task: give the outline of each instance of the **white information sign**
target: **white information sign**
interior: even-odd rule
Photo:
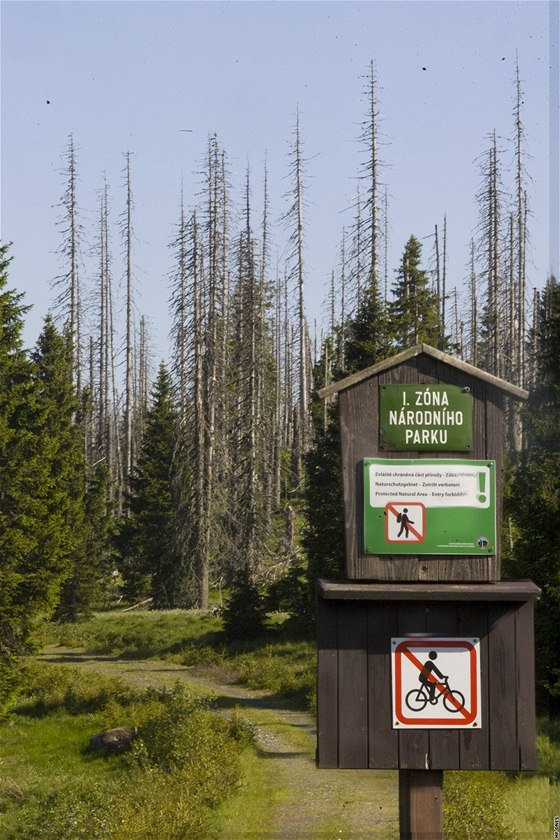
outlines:
[[[391,639],[393,728],[446,729],[481,728],[480,656],[479,655],[479,638],[431,637],[412,636]]]
[[[442,507],[459,507],[488,508],[490,504],[490,467],[475,465],[471,466],[467,463],[436,466],[432,463],[427,466],[425,461],[421,460],[416,464],[369,463],[370,505],[375,508],[382,507],[396,499],[412,500],[429,504],[429,508]]]

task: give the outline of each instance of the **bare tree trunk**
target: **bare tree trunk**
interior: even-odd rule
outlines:
[[[384,197],[384,294],[383,299],[386,306],[388,302],[388,275],[389,271],[388,264],[388,251],[389,233],[388,210],[388,193],[387,188],[385,188]]]
[[[346,324],[347,313],[346,312],[346,232],[343,227],[341,246],[341,263],[340,286],[341,313],[340,328],[341,332],[339,346],[339,357],[338,361],[340,370],[343,371],[345,366]]]
[[[125,458],[124,468],[126,478],[131,474],[133,459],[133,415],[134,361],[133,356],[134,342],[133,317],[132,258],[132,193],[131,189],[130,152],[127,152],[125,173],[127,198],[124,232],[126,255],[126,339],[125,352],[126,356],[125,367],[125,412],[124,416]]]
[[[205,483],[206,462],[205,441],[204,398],[205,384],[203,380],[203,349],[201,293],[198,254],[198,231],[196,210],[193,217],[193,242],[192,246],[193,262],[193,324],[194,346],[194,422],[195,478],[194,482],[195,494],[195,528],[196,532],[195,547],[197,561],[196,566],[196,578],[198,594],[198,606],[206,610],[208,603],[209,557],[209,546],[207,538],[209,529],[209,511],[206,504]]]
[[[478,366],[478,316],[477,293],[477,279],[475,269],[475,248],[474,241],[471,239],[470,285],[470,328],[471,332],[470,337],[471,342],[470,357],[470,361],[474,366]]]
[[[443,242],[442,278],[441,299],[441,336],[440,343],[443,350],[445,347],[446,325],[446,307],[447,285],[447,220],[445,215],[444,217]]]
[[[80,256],[80,235],[81,229],[78,219],[77,190],[77,175],[76,156],[73,135],[68,136],[68,144],[65,156],[67,168],[67,177],[66,188],[61,200],[61,205],[64,211],[64,217],[62,221],[63,241],[59,251],[65,263],[64,273],[56,277],[52,283],[53,287],[61,289],[55,302],[55,307],[62,320],[68,327],[71,345],[73,381],[77,393],[81,393],[81,338],[80,327],[81,323],[80,312],[81,303],[79,270]]]
[[[436,291],[439,309],[439,340],[438,345],[439,349],[443,349],[443,331],[441,327],[442,302],[441,291],[441,276],[440,253],[438,227],[436,223],[434,232],[436,267]]]
[[[524,129],[521,119],[522,93],[518,57],[516,57],[516,65],[515,88],[516,95],[514,108],[516,147],[515,155],[516,171],[516,212],[517,234],[517,282],[516,286],[517,308],[517,366],[515,383],[524,387],[525,375],[525,351],[526,329],[525,307],[526,303],[526,266],[525,255],[526,233],[526,193],[524,189],[523,150]]]
[[[303,164],[301,146],[299,109],[297,114],[295,155],[296,175],[295,190],[296,194],[297,246],[297,273],[298,307],[299,363],[299,443],[297,455],[297,478],[299,486],[302,486],[303,478],[303,460],[308,447],[308,374],[306,344],[306,325],[304,291],[303,232]]]
[[[369,89],[368,93],[369,103],[369,132],[368,137],[370,153],[369,172],[370,238],[370,283],[378,287],[378,231],[379,227],[378,212],[378,124],[377,83],[375,72],[374,62],[371,61],[370,66]]]

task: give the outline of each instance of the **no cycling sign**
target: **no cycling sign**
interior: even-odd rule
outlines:
[[[391,639],[393,729],[414,728],[448,728],[453,729],[481,727],[481,704],[479,639],[470,637],[422,638],[407,637]]]
[[[495,475],[495,462],[490,460],[430,459],[371,459],[364,459],[364,545],[366,554],[433,554],[492,555],[496,552]]]

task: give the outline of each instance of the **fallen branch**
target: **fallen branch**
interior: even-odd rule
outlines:
[[[152,602],[154,598],[150,597],[146,599],[141,601],[136,604],[129,607],[123,609],[122,612],[132,611],[133,610],[143,606]]]

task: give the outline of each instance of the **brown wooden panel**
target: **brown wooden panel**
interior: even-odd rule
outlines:
[[[400,584],[380,582],[376,583],[365,583],[318,580],[318,588],[320,597],[325,599],[350,600],[442,601],[509,602],[523,602],[538,598],[541,591],[532,581],[509,581],[489,583],[466,583]]]
[[[378,410],[378,396],[377,383],[372,380],[363,383],[340,394],[339,403],[341,430],[341,450],[345,515],[345,539],[346,573],[349,578],[355,577],[356,573],[355,569],[356,561],[361,552],[361,545],[363,538],[361,534],[361,525],[363,513],[363,479],[358,481],[357,470],[365,457],[376,457],[378,453],[377,424]]]
[[[337,621],[337,602],[318,598],[317,611],[317,644],[318,648],[317,679],[317,759],[319,767],[334,768],[338,766],[338,644]]]
[[[537,765],[536,744],[535,674],[534,647],[534,609],[532,601],[519,606],[516,613],[517,683],[517,693],[518,705],[517,712],[519,747],[520,770],[535,770]]]
[[[439,561],[439,572],[438,579],[441,581],[460,581],[485,582],[490,580],[490,562],[493,558],[482,556],[444,556]]]
[[[416,360],[416,364],[418,375],[417,383],[424,384],[438,384],[441,382],[447,382],[446,378],[441,379],[441,364],[438,360],[425,355],[419,355]]]
[[[484,604],[463,602],[458,604],[457,621],[457,636],[480,638],[481,690],[481,727],[477,729],[465,729],[459,733],[459,768],[466,770],[478,770],[489,769],[489,683],[488,660],[488,606]]]
[[[429,731],[429,767],[436,769],[455,769],[459,767],[459,733],[453,730],[443,729],[439,730],[433,729]],[[457,636],[458,630],[457,605],[452,602],[441,604],[436,602],[426,605],[426,632],[436,637]]]
[[[496,519],[497,523],[496,548],[496,555],[492,558],[493,564],[490,579],[499,580],[501,576],[501,535],[503,484],[503,449],[504,421],[503,398],[500,392],[492,388],[489,392],[489,398],[486,404],[487,440],[486,458],[496,461]]]
[[[429,738],[428,731],[414,729],[398,731],[399,743],[399,768],[404,769],[429,769]],[[399,604],[398,615],[398,637],[405,636],[409,634],[428,632],[426,620],[426,605],[421,602],[411,602],[404,604]]]
[[[355,564],[356,572],[353,578],[367,580],[408,581],[414,582],[419,580],[419,570],[418,557],[414,555],[397,555],[369,556],[361,555]]]
[[[338,656],[338,705],[339,727],[339,768],[368,768],[368,742],[367,731],[368,719],[367,696],[367,604],[340,602],[337,611],[339,649]]]
[[[318,582],[318,764],[322,767],[435,770],[452,769],[506,770],[535,769],[535,730],[533,608],[532,602],[540,590],[528,581],[487,584],[412,585],[340,583]],[[475,637],[480,638],[481,692],[481,728],[460,730],[393,730],[390,647],[390,637],[415,635]]]
[[[489,657],[488,662],[490,675],[489,684],[489,717],[488,724],[490,732],[490,769],[497,770],[518,768],[518,746],[516,734],[516,693],[517,689],[515,651],[515,623],[514,612],[506,607],[490,605],[489,610]]]
[[[397,603],[370,602],[368,610],[368,715],[369,767],[383,769],[398,768],[398,733],[392,729],[392,697],[390,640],[397,635]]]

